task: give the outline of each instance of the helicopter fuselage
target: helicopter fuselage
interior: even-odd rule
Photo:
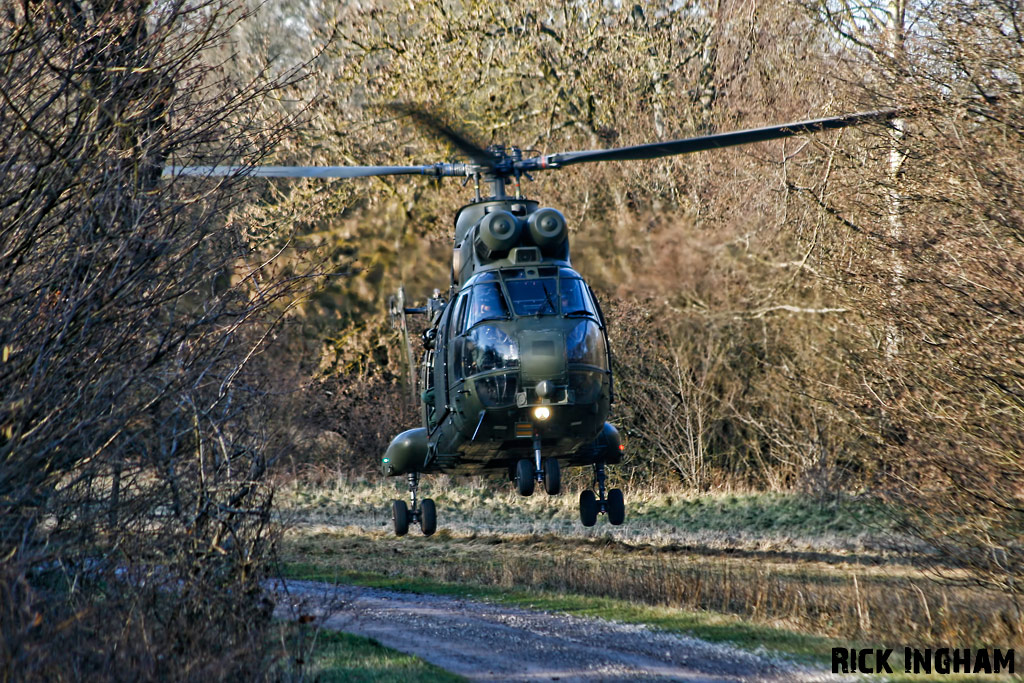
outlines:
[[[564,218],[554,209],[539,209],[534,201],[505,199],[470,204],[457,216],[452,287],[447,301],[435,299],[424,309],[433,316],[424,338],[425,351],[419,368],[423,425],[395,437],[382,462],[387,475],[439,472],[469,474],[499,471],[512,473],[516,462],[540,449],[546,458],[556,458],[569,466],[619,462],[621,441],[615,428],[606,422],[613,396],[611,361],[605,321],[593,292],[568,261],[568,238]]]

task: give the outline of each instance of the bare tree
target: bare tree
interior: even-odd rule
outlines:
[[[828,24],[850,38],[847,59],[870,96],[885,95],[905,104],[915,114],[897,134],[903,154],[894,183],[891,150],[888,171],[874,163],[848,166],[829,180],[829,200],[819,203],[842,232],[856,231],[866,249],[837,268],[848,302],[862,312],[863,326],[845,339],[849,371],[836,395],[857,417],[866,445],[871,444],[886,464],[878,483],[907,513],[907,527],[975,571],[973,577],[1019,595],[1024,559],[1024,526],[1021,399],[1021,276],[1024,181],[1019,161],[1024,147],[1024,110],[1020,18],[1017,6],[983,0],[959,0],[947,3],[888,3],[904,21],[903,50],[894,50],[889,21],[875,26],[830,3],[816,7]],[[893,196],[898,196],[899,230],[880,230],[883,216],[891,227]],[[899,341],[898,354],[890,351],[893,334]],[[849,160],[860,155],[846,147]],[[898,296],[892,296],[894,281],[899,283]]]
[[[240,14],[227,3],[69,2],[7,3],[0,12],[0,394],[0,675],[5,680],[164,677],[186,679],[253,675],[268,663],[262,647],[269,611],[258,598],[262,561],[273,539],[269,515],[272,493],[263,480],[275,452],[269,370],[261,356],[286,301],[302,278],[278,280],[272,263],[225,216],[243,197],[236,178],[207,183],[159,178],[166,162],[239,162],[259,158],[283,129],[281,120],[256,126],[255,104],[284,83],[261,75],[244,82],[211,61]]]

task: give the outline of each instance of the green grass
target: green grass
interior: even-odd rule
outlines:
[[[453,683],[464,679],[425,662],[418,658],[383,646],[375,640],[345,633],[321,631],[318,636],[309,661],[305,663],[305,672],[309,680],[315,680],[321,683],[359,683],[363,682],[384,683],[404,683],[410,681]]]

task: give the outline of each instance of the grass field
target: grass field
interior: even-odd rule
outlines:
[[[292,576],[432,592],[452,592],[544,608],[644,623],[755,649],[760,647],[817,662],[827,661],[832,646],[897,647],[940,643],[961,647],[1009,647],[1024,642],[1017,613],[1001,596],[977,588],[932,580],[935,569],[956,577],[955,568],[941,567],[937,559],[895,535],[882,509],[858,500],[815,501],[788,494],[717,494],[698,498],[679,494],[627,492],[627,523],[615,529],[602,520],[592,530],[581,527],[576,519],[575,496],[521,498],[483,486],[439,487],[434,490],[442,529],[430,539],[419,536],[415,528],[404,539],[392,536],[386,502],[400,493],[389,486],[335,485],[290,490],[288,507],[293,524],[282,549],[285,572]]]
[[[672,493],[627,487],[627,524],[612,529],[602,517],[594,528],[581,527],[578,517],[578,483],[570,477],[561,496],[518,497],[509,486],[480,481],[458,486],[447,477],[439,476],[421,488],[421,497],[431,497],[437,502],[440,528],[454,533],[509,534],[550,533],[582,538],[597,538],[611,531],[617,540],[647,542],[691,542],[710,547],[784,548],[848,553],[890,548],[893,542],[892,523],[880,506],[857,498],[841,497],[826,501],[800,495],[777,493],[717,493],[698,496],[681,492]],[[319,523],[341,527],[353,525],[369,529],[390,527],[389,500],[407,497],[404,481],[391,480],[380,484],[350,483],[328,479],[316,486],[291,484],[279,493],[279,503],[287,519],[303,526]]]
[[[385,647],[375,640],[356,635],[323,629],[311,624],[292,623],[283,628],[283,641],[270,645],[275,649],[282,647],[289,655],[280,659],[273,679],[283,681],[315,681],[319,683],[405,683],[409,681],[428,683],[455,683],[464,679],[423,661],[419,658]]]

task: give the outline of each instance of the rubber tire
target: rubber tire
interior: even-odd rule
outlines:
[[[516,485],[518,493],[522,496],[529,496],[533,494],[535,486],[535,474],[533,461],[524,458],[517,461],[516,472]]]
[[[624,498],[622,489],[614,488],[608,491],[606,503],[606,510],[609,523],[613,525],[620,525],[624,522],[625,516]]]
[[[400,537],[405,535],[408,531],[409,519],[407,504],[402,500],[392,500],[392,512],[395,534]]]
[[[436,507],[434,502],[431,498],[426,498],[421,501],[420,521],[421,529],[424,536],[430,536],[434,534],[437,528],[436,517]]]
[[[549,458],[543,461],[544,483],[545,492],[549,495],[558,495],[561,491],[561,480],[560,465],[557,459],[553,458]]]
[[[580,515],[581,523],[586,527],[593,527],[596,523],[598,512],[598,508],[596,496],[592,490],[587,489],[581,492],[579,500],[580,504]]]

